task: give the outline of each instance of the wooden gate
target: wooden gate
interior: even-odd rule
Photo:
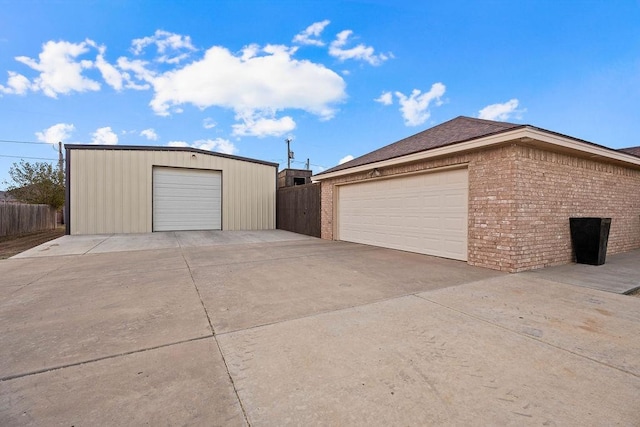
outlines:
[[[276,228],[316,237],[320,237],[321,233],[321,224],[320,220],[321,204],[321,183],[310,184],[279,188],[277,193]]]

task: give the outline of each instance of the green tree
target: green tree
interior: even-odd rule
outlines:
[[[18,163],[15,163],[10,167],[9,172],[12,182],[4,183],[8,185],[7,190],[11,195],[22,202],[34,204],[46,204],[58,209],[64,205],[65,196],[64,173],[50,164],[45,162],[40,162],[30,163],[22,160]]]

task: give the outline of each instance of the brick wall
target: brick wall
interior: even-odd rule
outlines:
[[[519,244],[512,254],[512,265],[510,271],[520,271],[547,266],[572,262],[573,257],[568,222],[570,217],[592,216],[597,217],[612,217],[607,254],[614,254],[640,248],[640,171],[614,165],[528,147],[517,147],[516,176],[516,188],[515,195],[517,202],[516,215],[518,226],[516,234]]]
[[[333,196],[336,180],[331,181],[325,181],[321,182],[321,239],[333,240]]]
[[[572,253],[569,230],[569,216],[603,216],[613,218],[609,242],[608,255],[640,247],[640,171],[515,144],[440,159],[379,169],[381,177],[464,164],[469,167],[468,264],[505,271],[514,272],[572,262]],[[371,179],[369,171],[322,182],[322,206],[321,210],[322,238],[333,240],[335,184]]]
[[[515,147],[511,145],[499,148],[487,150],[475,153],[470,156],[469,169],[469,204],[468,235],[468,264],[475,265],[509,272],[513,263],[513,256],[519,244],[516,233],[518,226],[515,215],[516,207],[516,177],[515,162],[517,153]]]

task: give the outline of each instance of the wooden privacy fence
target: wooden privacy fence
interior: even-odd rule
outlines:
[[[320,219],[321,203],[321,191],[320,183],[309,184],[282,188],[277,190],[277,200],[276,225],[278,229],[285,230],[316,237],[320,237],[321,231]]]
[[[8,236],[37,231],[56,228],[56,210],[48,205],[18,204],[13,203],[0,203],[0,237]]]

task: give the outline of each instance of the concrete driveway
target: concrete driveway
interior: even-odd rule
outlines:
[[[640,418],[640,298],[578,286],[581,276],[573,269],[508,275],[449,260],[348,243],[325,241],[282,231],[261,232],[184,232],[122,236],[66,236],[0,263],[0,425],[384,425],[637,425]],[[624,271],[584,270],[591,282],[640,283],[640,251],[607,260]]]

